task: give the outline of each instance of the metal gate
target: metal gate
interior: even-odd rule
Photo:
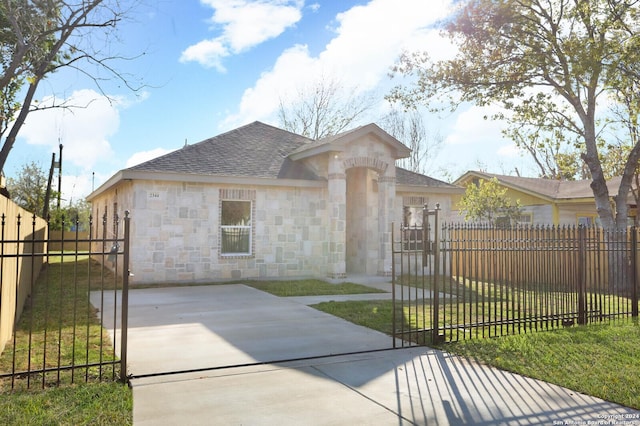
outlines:
[[[439,204],[432,211],[425,203],[421,220],[410,225],[408,207],[404,207],[404,220],[400,227],[392,226],[392,313],[394,336],[394,347],[421,345],[437,340],[440,318],[435,313],[440,302],[439,280],[435,278],[442,276],[443,266],[438,232],[439,220]]]
[[[63,219],[60,226],[74,231],[53,231],[50,224],[33,215],[30,219],[20,216],[9,218],[3,214],[0,232],[0,310],[3,330],[9,330],[0,337],[0,390],[38,386],[44,387],[65,383],[110,380],[126,380],[128,288],[129,284],[129,239],[130,219],[127,211],[124,218],[103,216],[102,221],[95,223],[90,217],[87,231],[80,231],[78,218],[70,224]],[[116,339],[116,329],[106,330],[102,325],[110,315],[113,319],[112,323],[121,325]],[[115,308],[107,313],[103,308],[106,299],[113,299]]]
[[[472,224],[440,224],[438,207],[432,210],[424,206],[422,223],[410,225],[406,221],[397,229],[393,228],[394,337],[401,339],[401,345],[424,344],[531,332],[607,320],[638,316],[638,230],[634,227],[620,231],[609,231],[594,227],[570,226],[523,226],[501,227]]]

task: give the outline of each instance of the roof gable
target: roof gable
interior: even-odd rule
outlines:
[[[290,154],[290,158],[295,161],[316,155],[334,151],[345,151],[346,145],[367,135],[372,134],[395,151],[395,159],[408,157],[411,151],[409,148],[390,135],[375,124],[372,123],[367,125],[358,127],[335,135],[329,136],[302,146],[295,150]]]

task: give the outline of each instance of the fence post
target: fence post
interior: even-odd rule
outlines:
[[[632,303],[632,317],[638,317],[639,313],[638,286],[638,282],[637,257],[638,253],[637,248],[638,241],[637,240],[637,230],[636,226],[632,226],[631,229],[632,234],[631,237],[631,256],[632,278],[632,287],[631,291]]]
[[[438,203],[433,211],[428,211],[427,204],[425,204],[423,210],[423,241],[428,224],[428,215],[434,215],[434,261],[433,278],[432,315],[432,334],[431,339],[434,344],[441,341],[439,331],[439,298],[440,252],[440,248],[439,219],[438,215],[440,208]],[[423,258],[426,258],[428,248],[426,242],[423,242]]]
[[[126,383],[128,379],[127,370],[127,348],[128,326],[128,304],[129,278],[130,274],[129,263],[130,222],[129,211],[125,211],[124,226],[123,259],[123,280],[121,304],[121,338],[120,349],[121,353],[120,360],[120,381]]]
[[[395,224],[396,223],[392,222],[391,227],[391,249],[392,271],[392,332],[393,348],[396,349],[396,332],[397,334],[396,325],[396,299],[395,288],[396,284],[395,249],[395,237],[394,233],[395,229]]]
[[[586,268],[586,258],[587,260],[586,251],[586,228],[581,225],[578,228],[578,302],[578,324],[587,324],[586,306],[585,308],[586,300],[585,296],[586,286],[585,274]]]

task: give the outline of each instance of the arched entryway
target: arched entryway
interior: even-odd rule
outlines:
[[[389,231],[389,223],[393,213],[395,193],[395,171],[393,163],[384,161],[378,158],[356,156],[346,159],[344,165],[346,185],[345,250],[345,265],[347,274],[386,275],[390,274],[390,254],[386,253],[390,248],[387,243],[390,238]]]
[[[364,167],[354,167],[346,171],[346,194],[346,274],[357,274],[376,275],[378,271],[379,248],[378,227],[378,197],[377,184],[378,172]]]

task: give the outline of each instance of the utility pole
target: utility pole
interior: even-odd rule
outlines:
[[[59,212],[61,208],[61,192],[62,170],[62,154],[63,146],[60,142],[59,147],[59,154],[58,171],[59,169],[58,176],[58,193],[57,208]]]
[[[52,152],[52,158],[51,165],[48,178],[47,190],[46,190],[42,216],[46,220],[49,213],[49,207],[52,181],[53,177],[54,169],[56,166],[56,162],[55,160],[56,154]]]

